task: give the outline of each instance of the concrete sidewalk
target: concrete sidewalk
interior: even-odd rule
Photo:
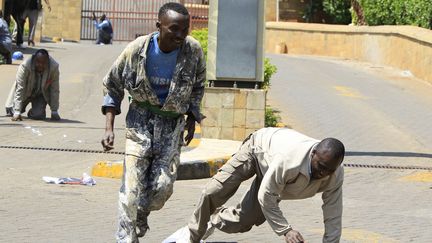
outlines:
[[[214,175],[217,171],[239,148],[242,142],[240,141],[209,139],[200,139],[199,145],[195,148],[189,150],[185,149],[187,151],[182,151],[180,158],[181,161],[178,170],[177,180],[197,179],[208,178]],[[115,161],[98,161],[92,168],[92,176],[121,179],[123,172],[123,160],[117,160]]]

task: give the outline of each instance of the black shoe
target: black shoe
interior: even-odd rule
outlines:
[[[13,116],[13,108],[11,107],[6,107],[6,116],[11,117]]]

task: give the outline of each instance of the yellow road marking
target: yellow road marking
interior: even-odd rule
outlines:
[[[194,148],[198,147],[201,141],[201,128],[199,124],[196,124],[194,137],[187,147]]]
[[[123,165],[122,161],[98,161],[92,168],[91,175],[97,177],[103,177],[108,178],[121,179],[123,174]],[[209,166],[210,177],[216,174],[221,167],[232,157],[230,156],[225,156],[223,157],[211,159],[206,160]]]
[[[214,176],[218,171],[226,162],[227,161],[231,158],[231,156],[227,156],[222,158],[217,159],[207,160],[207,162],[210,168],[210,177]]]
[[[279,121],[276,125],[276,127],[278,127],[282,128],[287,127],[284,123],[280,122]]]
[[[123,163],[115,161],[116,162],[104,161],[100,161],[95,165],[93,166],[91,174],[92,176],[109,178],[113,178],[118,179],[122,178],[123,170]]]
[[[199,124],[197,126],[196,124],[195,133],[201,133],[201,128]]]
[[[188,147],[192,147],[193,148],[198,147],[198,146],[200,143],[200,139],[194,139],[196,138],[192,139],[193,140],[189,143]]]
[[[432,182],[432,172],[419,172],[401,178],[401,180],[406,181],[426,182]]]
[[[58,43],[56,42],[61,42],[62,40],[62,38],[58,37],[54,37],[53,36],[52,41]]]
[[[334,86],[333,88],[337,90],[339,93],[339,95],[354,98],[365,99],[368,98],[362,95],[357,91],[351,88],[344,86]]]

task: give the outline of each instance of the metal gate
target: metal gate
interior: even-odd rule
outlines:
[[[134,39],[138,36],[147,34],[156,30],[156,22],[159,8],[164,4],[174,0],[83,0],[81,14],[81,40],[95,40],[97,36],[97,31],[92,20],[92,15],[93,11],[99,18],[102,14],[106,14],[107,18],[111,21],[114,31],[113,41],[130,41]],[[203,28],[207,28],[208,24],[208,1],[204,0],[180,0],[177,2],[181,2],[187,7],[191,17],[190,30]]]

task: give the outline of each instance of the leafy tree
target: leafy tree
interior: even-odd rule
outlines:
[[[332,23],[339,24],[348,24],[352,22],[351,19],[351,14],[350,10],[351,4],[351,0],[324,0],[322,4],[323,4],[323,9],[325,13],[329,16],[332,22]]]
[[[363,10],[367,24],[370,25],[412,25],[430,29],[432,29],[432,2],[429,0],[359,0],[361,6]]]
[[[202,48],[206,58],[207,58],[208,39],[208,30],[207,28],[203,28],[203,29],[194,30],[189,34],[193,37],[197,40],[198,40],[201,45]]]

